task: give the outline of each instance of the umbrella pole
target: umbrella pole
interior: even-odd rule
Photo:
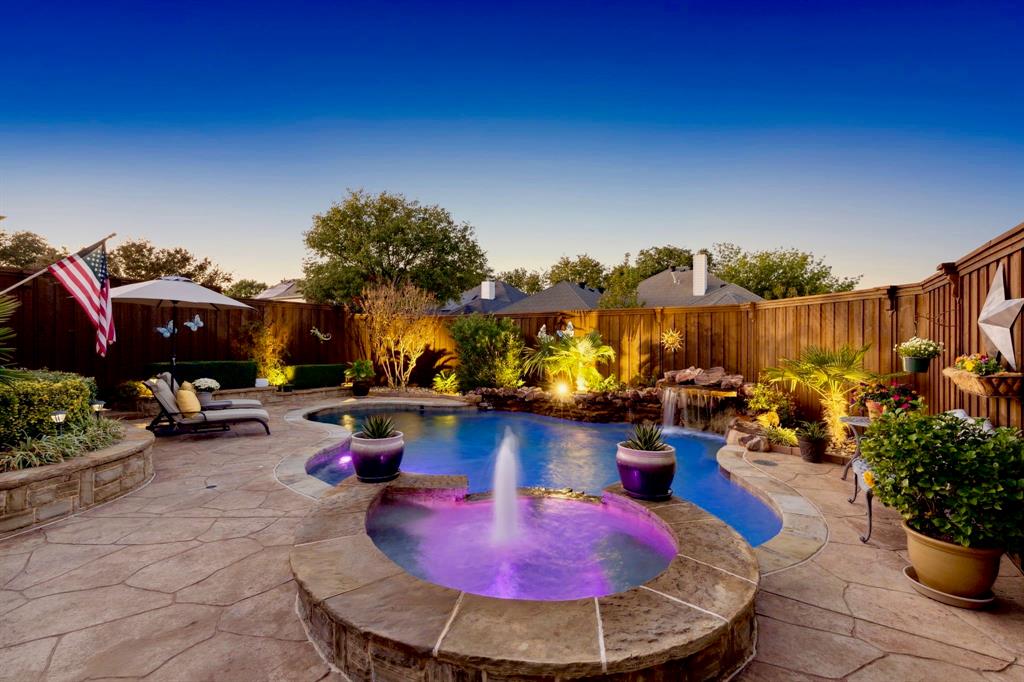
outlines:
[[[171,387],[172,391],[177,380],[176,371],[176,340],[178,332],[176,320],[176,301],[172,301],[171,332],[171,379],[172,377]]]

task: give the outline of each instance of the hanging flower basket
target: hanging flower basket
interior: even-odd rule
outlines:
[[[1001,372],[984,376],[964,370],[951,367],[943,368],[943,374],[951,380],[957,387],[966,392],[988,398],[998,397],[1019,399],[1024,388],[1024,374],[1012,372]]]

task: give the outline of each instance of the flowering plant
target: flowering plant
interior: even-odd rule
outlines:
[[[216,391],[221,388],[220,384],[216,380],[209,378],[200,378],[191,383],[197,391],[210,392]]]
[[[894,348],[895,352],[902,357],[929,359],[941,355],[945,348],[943,343],[924,338],[914,336],[908,340],[896,345]]]
[[[983,376],[994,374],[1002,370],[999,361],[985,354],[972,354],[958,356],[954,362],[956,368],[977,374]]]
[[[863,409],[867,407],[868,402],[875,402],[881,404],[885,410],[895,410],[912,411],[920,409],[923,405],[923,400],[909,385],[901,384],[894,381],[889,383],[879,381],[862,384],[854,393],[853,406]]]

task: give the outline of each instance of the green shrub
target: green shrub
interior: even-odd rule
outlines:
[[[251,388],[255,386],[255,381],[257,377],[257,364],[253,361],[182,361],[177,363],[176,378],[179,382],[186,381],[193,381],[200,378],[212,378],[218,381],[223,389]],[[148,364],[147,371],[151,376],[170,371],[170,362]]]
[[[747,410],[754,415],[773,412],[778,416],[781,423],[788,423],[793,417],[795,412],[793,399],[790,395],[774,385],[763,383],[758,383],[753,386],[751,394],[747,400]]]
[[[59,428],[52,420],[51,415],[54,411],[63,410],[67,412],[64,429],[71,429],[93,418],[90,402],[94,394],[95,384],[92,380],[72,374],[41,371],[24,373],[25,377],[0,386],[0,445],[7,446],[29,439],[56,434]]]
[[[313,364],[285,366],[283,371],[287,382],[297,389],[306,389],[339,386],[343,383],[347,364]]]
[[[779,426],[768,426],[762,428],[763,434],[770,444],[788,447],[796,447],[798,443],[797,431],[793,429]]]
[[[482,387],[517,388],[522,385],[523,364],[522,359],[524,344],[520,329],[511,320],[487,315],[474,314],[457,319],[451,326],[450,333],[456,344],[456,352],[459,362],[456,371],[460,388],[465,391]]]
[[[71,426],[65,425],[64,433],[30,438],[14,444],[11,450],[0,450],[0,472],[22,469],[61,462],[114,444],[123,438],[124,432],[120,422],[103,418],[93,419]]]
[[[626,385],[613,375],[609,376],[587,386],[592,392],[603,393],[616,392],[624,390]]]
[[[451,370],[443,370],[434,376],[432,383],[433,390],[439,393],[450,395],[458,394],[460,389],[457,375]]]
[[[1003,428],[986,431],[978,421],[967,421],[950,414],[927,415],[921,412],[890,411],[882,414],[868,429],[861,445],[863,455],[871,465],[875,495],[886,505],[899,511],[909,527],[927,536],[969,547],[1003,548],[1012,551],[1024,551],[1024,442],[1013,429]]]

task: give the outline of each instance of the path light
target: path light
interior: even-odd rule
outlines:
[[[56,410],[52,411],[50,416],[52,422],[58,425],[58,433],[62,435],[63,431],[63,425],[66,419],[67,414],[66,410]]]
[[[104,410],[105,401],[99,400],[95,400],[90,403],[90,405],[95,414],[97,420],[101,419],[100,418],[100,413]]]
[[[568,400],[571,393],[569,385],[565,381],[560,381],[554,385],[553,390],[556,396],[560,400]]]

